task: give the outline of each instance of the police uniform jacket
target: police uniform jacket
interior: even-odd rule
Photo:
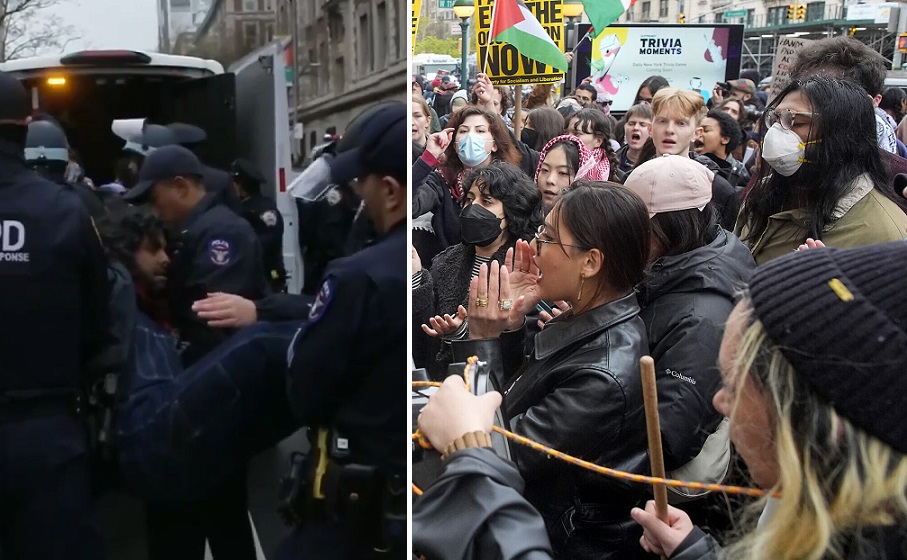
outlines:
[[[299,331],[290,348],[288,392],[291,407],[303,425],[330,427],[349,440],[350,459],[361,464],[376,466],[391,475],[405,474],[407,466],[407,447],[401,444],[400,435],[407,432],[407,408],[401,405],[400,384],[407,373],[406,343],[408,334],[406,329],[407,267],[407,229],[405,222],[398,225],[377,243],[352,256],[336,260],[329,267],[307,322]]]
[[[231,334],[231,330],[211,328],[192,311],[191,306],[196,301],[205,298],[208,293],[219,292],[231,293],[253,300],[263,297],[269,290],[262,273],[262,254],[257,238],[248,222],[217,201],[213,194],[207,194],[181,226],[178,240],[174,245],[168,276],[168,297],[173,325],[179,334],[180,342],[184,345],[183,362],[187,367],[206,354]]]
[[[61,389],[79,389],[85,387],[88,363],[103,351],[108,342],[109,310],[109,289],[105,258],[97,232],[87,210],[75,193],[49,181],[27,168],[22,155],[4,142],[0,146],[0,293],[0,354],[3,358],[0,368],[0,393],[35,391],[39,393]]]
[[[286,272],[283,260],[283,242],[284,220],[273,199],[262,195],[253,195],[242,200],[241,204],[243,217],[249,222],[256,234],[262,248],[264,272],[269,282],[276,288],[282,289],[286,278]]]

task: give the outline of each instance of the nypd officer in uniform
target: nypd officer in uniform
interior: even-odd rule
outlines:
[[[308,460],[309,474],[296,515],[300,524],[278,551],[277,559],[305,558],[342,559],[402,558],[405,554],[407,446],[399,435],[407,432],[407,410],[398,390],[406,373],[406,309],[408,248],[406,238],[408,148],[405,104],[393,102],[372,115],[364,126],[358,147],[334,159],[330,170],[337,183],[358,179],[358,189],[381,237],[375,243],[352,256],[334,261],[328,268],[308,320],[298,332],[289,352],[288,399],[301,424],[309,427],[314,446]]]
[[[255,165],[244,158],[239,158],[232,165],[231,172],[234,190],[241,202],[242,215],[255,230],[262,248],[265,274],[274,292],[278,293],[286,291],[286,272],[283,260],[283,243],[284,221],[273,199],[262,194],[261,187],[266,181]]]
[[[17,79],[0,71],[0,293],[0,446],[0,555],[6,560],[25,559],[104,558],[104,544],[91,519],[90,479],[86,432],[79,416],[78,396],[91,381],[92,363],[108,346],[108,288],[105,257],[91,218],[76,194],[35,174],[23,161],[31,98]]]
[[[66,177],[67,167],[69,163],[69,144],[65,133],[58,124],[50,120],[33,120],[28,125],[28,133],[26,138],[25,155],[26,163],[45,178],[74,192],[78,195],[94,220],[98,220],[108,214],[101,198],[89,187],[83,183],[70,183]]]
[[[211,328],[191,310],[193,302],[215,292],[231,293],[255,300],[268,293],[269,289],[261,272],[263,268],[261,250],[254,232],[249,224],[220,202],[217,193],[206,192],[203,182],[204,168],[195,154],[178,144],[157,148],[145,158],[136,184],[124,197],[134,203],[150,202],[158,216],[179,233],[171,254],[167,288],[172,324],[177,331],[182,350],[181,357],[185,368],[197,362],[232,334],[232,330]],[[215,558],[255,559],[255,552],[248,512],[245,469],[240,469],[230,482],[212,491],[208,498],[197,503],[159,505],[155,511],[150,511],[149,520],[155,534],[166,537],[165,542],[155,545],[161,557],[181,558],[189,546],[203,553],[206,536]]]

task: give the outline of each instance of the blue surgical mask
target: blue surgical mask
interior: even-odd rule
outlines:
[[[479,165],[487,159],[488,153],[486,150],[486,139],[477,135],[470,133],[458,141],[458,155],[461,162],[467,167],[474,167]]]

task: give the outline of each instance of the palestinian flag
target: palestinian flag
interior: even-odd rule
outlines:
[[[637,0],[583,0],[584,9],[595,31],[589,34],[595,36],[615,21],[634,4]]]
[[[563,53],[550,37],[540,23],[527,8],[522,0],[495,0],[490,41],[507,43],[511,45],[525,57],[544,63],[556,69],[563,71],[567,70],[568,64]]]

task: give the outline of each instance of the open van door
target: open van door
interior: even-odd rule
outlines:
[[[235,77],[231,72],[169,84],[163,89],[162,109],[163,123],[180,122],[196,125],[204,129],[208,139],[193,149],[206,165],[227,170],[236,157],[236,108]]]

